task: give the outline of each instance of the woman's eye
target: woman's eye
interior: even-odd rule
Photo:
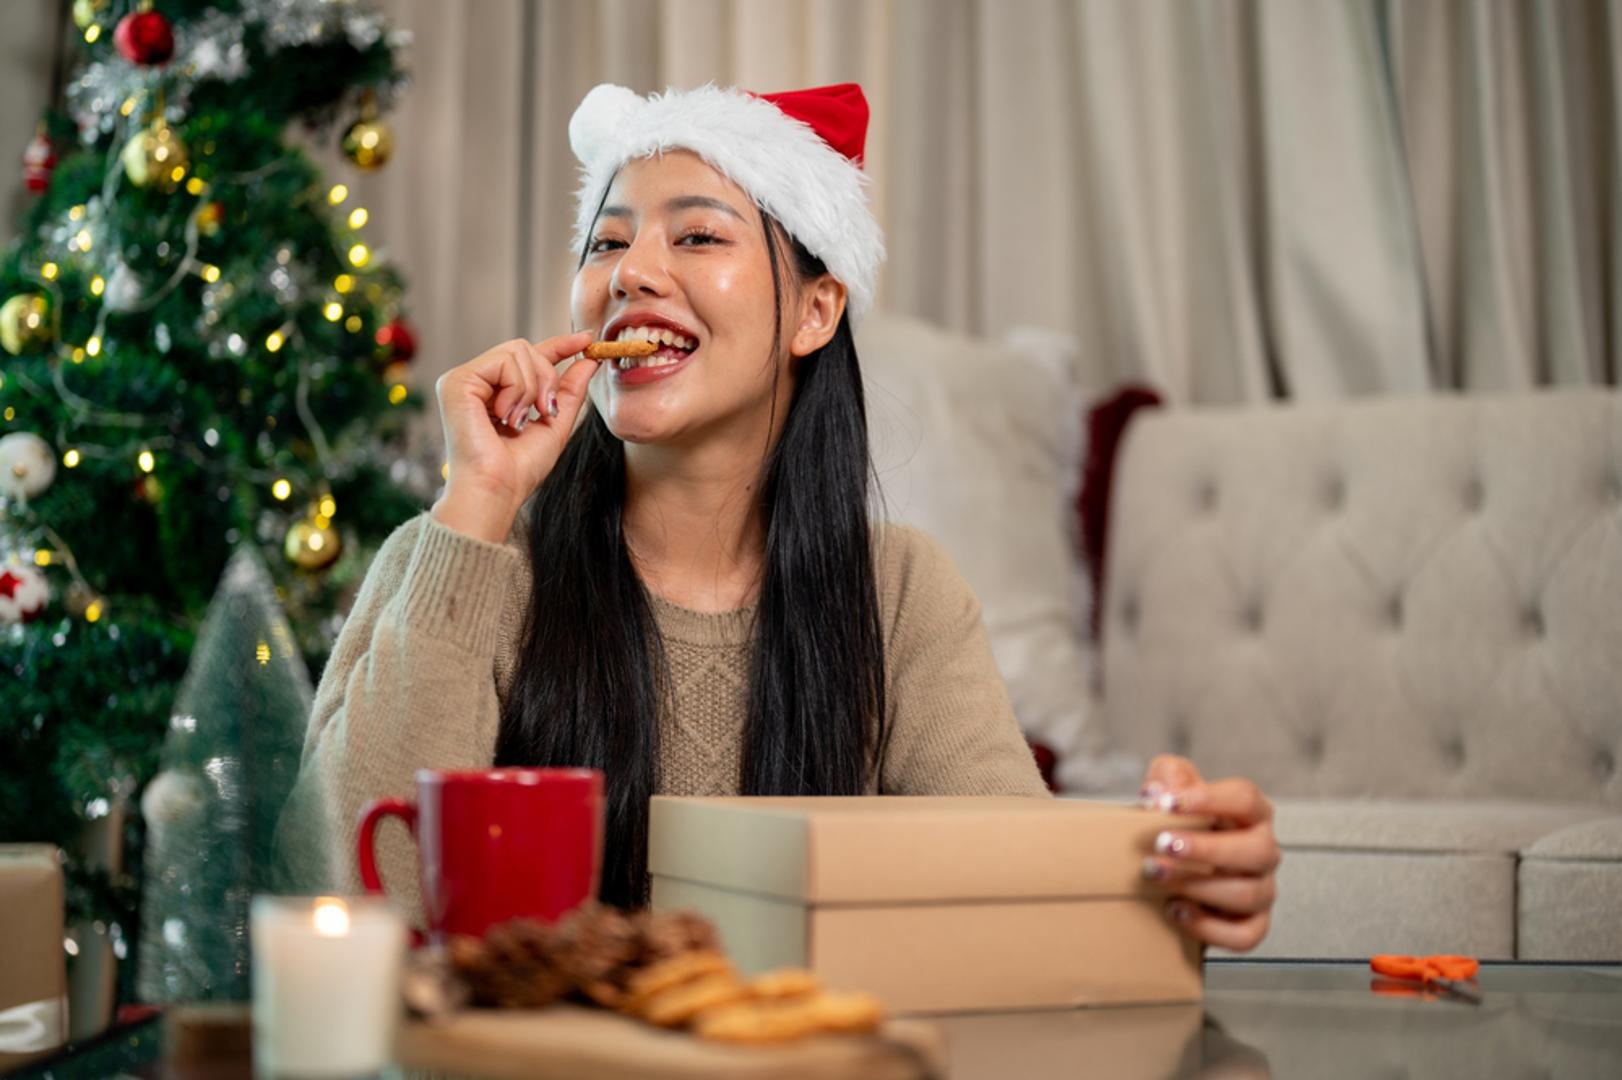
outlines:
[[[595,254],[610,250],[615,246],[624,247],[624,242],[616,239],[608,238],[596,238],[588,246],[588,254]]]
[[[722,242],[721,238],[715,234],[704,230],[695,230],[684,234],[677,240],[678,244],[686,243],[701,244],[713,244]]]

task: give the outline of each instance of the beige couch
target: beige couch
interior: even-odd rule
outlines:
[[[1353,404],[1234,409],[1165,409],[1141,414],[1128,431],[1116,464],[1103,618],[1100,716],[1118,746],[1145,756],[1165,748],[1190,755],[1208,775],[1251,775],[1278,799],[1278,833],[1286,852],[1274,929],[1262,955],[1360,958],[1374,952],[1463,952],[1487,958],[1622,960],[1622,394],[1588,389],[1497,397],[1387,399]]]

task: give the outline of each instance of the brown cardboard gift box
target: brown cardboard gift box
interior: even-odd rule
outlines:
[[[1200,952],[1164,916],[1164,896],[1146,885],[1140,870],[1158,832],[1169,827],[1205,828],[1205,821],[1108,804],[1012,797],[657,798],[652,801],[649,864],[655,908],[694,908],[716,921],[728,952],[746,973],[784,966],[810,966],[831,986],[872,991],[896,1011],[912,1013],[1188,1001],[1201,997]]]
[[[0,844],[0,1073],[14,1069],[59,1047],[67,1039],[63,874],[57,847],[39,844]]]

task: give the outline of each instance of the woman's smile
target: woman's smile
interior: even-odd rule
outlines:
[[[669,378],[678,373],[686,367],[696,351],[684,351],[665,345],[651,356],[640,358],[624,358],[612,362],[610,378],[617,386],[634,387]]]
[[[645,357],[627,357],[609,362],[610,377],[617,385],[633,387],[668,378],[683,368],[700,347],[698,337],[683,325],[659,315],[643,312],[624,315],[610,322],[605,338],[616,342],[637,341],[653,342],[659,346],[653,354]]]

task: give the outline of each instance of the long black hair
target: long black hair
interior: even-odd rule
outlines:
[[[796,382],[778,440],[765,456],[760,494],[766,525],[764,570],[754,625],[739,791],[744,794],[843,795],[863,793],[882,744],[885,707],[883,643],[868,509],[870,465],[863,386],[848,315],[823,349],[796,360]],[[515,675],[502,714],[496,750],[497,765],[588,766],[604,770],[606,781],[606,842],[601,899],[628,908],[645,903],[649,800],[656,790],[658,717],[669,690],[664,650],[647,592],[632,564],[622,524],[626,490],[624,447],[589,403],[581,425],[529,505],[528,552],[533,581]],[[826,267],[762,210],[775,302],[772,358],[775,368],[782,334],[782,247],[787,246],[799,284],[826,273]]]

